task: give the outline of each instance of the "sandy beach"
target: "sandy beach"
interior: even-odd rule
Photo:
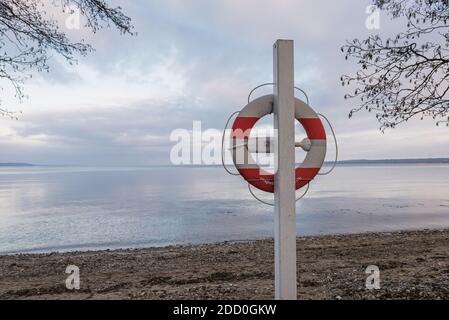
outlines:
[[[172,247],[89,252],[80,252],[0,256],[0,299],[271,299],[273,295],[273,243],[270,239],[257,241],[231,242],[194,246],[176,246]],[[425,231],[310,237],[298,238],[298,267],[299,285],[298,294],[300,299],[449,299],[449,230]],[[381,290],[366,290],[365,285],[366,275],[365,270],[368,265],[376,265],[380,268]],[[65,288],[66,267],[73,264],[80,268],[80,290],[71,291]]]

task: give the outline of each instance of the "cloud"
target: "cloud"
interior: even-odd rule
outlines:
[[[221,129],[229,114],[245,105],[249,91],[258,84],[272,81],[272,44],[278,38],[295,39],[295,75],[297,84],[308,92],[313,107],[330,118],[340,139],[341,158],[390,158],[432,156],[447,156],[448,144],[444,128],[436,128],[432,122],[413,121],[406,126],[380,134],[374,116],[364,113],[357,114],[351,121],[346,115],[357,102],[342,99],[347,89],[340,86],[340,74],[351,72],[355,64],[345,61],[339,50],[344,41],[372,32],[365,28],[366,8],[372,1],[348,0],[335,1],[321,0],[288,0],[284,1],[254,0],[192,1],[176,0],[160,2],[143,0],[127,1],[113,0],[110,5],[120,5],[133,19],[138,37],[120,36],[114,29],[104,29],[94,36],[82,29],[76,36],[85,38],[97,49],[74,66],[67,66],[64,61],[52,58],[50,74],[38,74],[25,85],[29,99],[20,105],[12,96],[4,97],[3,104],[25,111],[23,116],[17,123],[1,118],[0,147],[4,151],[0,156],[0,162],[21,161],[45,163],[116,164],[143,164],[168,163],[171,144],[169,140],[170,131],[179,128],[191,129],[193,120],[201,120],[204,129],[213,128]],[[382,16],[380,32],[387,34],[395,31],[399,27]],[[256,95],[268,92],[271,88],[263,88]]]

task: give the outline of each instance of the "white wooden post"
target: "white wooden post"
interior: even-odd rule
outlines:
[[[277,133],[277,139],[275,145],[275,227],[275,298],[285,300],[297,300],[296,248],[296,223],[295,200],[295,139],[294,123],[295,119],[294,96],[294,45],[292,40],[277,40],[274,46],[274,127]]]

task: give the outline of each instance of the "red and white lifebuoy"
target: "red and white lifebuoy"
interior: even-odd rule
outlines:
[[[304,128],[308,138],[311,142],[311,147],[301,165],[295,169],[296,183],[296,189],[299,189],[309,183],[318,173],[324,162],[326,154],[326,135],[324,127],[316,112],[309,106],[301,100],[295,98],[295,117],[301,124]],[[273,112],[274,95],[266,95],[252,101],[241,110],[234,122],[232,127],[231,142],[233,146],[240,145],[247,145],[250,136],[251,130],[259,119]],[[247,147],[243,148],[243,158],[240,154],[237,158],[237,148],[233,147],[232,151],[234,164],[239,172],[250,184],[259,189],[266,192],[274,193],[274,175],[260,167],[253,158]]]

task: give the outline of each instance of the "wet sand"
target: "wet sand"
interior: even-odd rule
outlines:
[[[269,299],[273,298],[274,270],[273,240],[261,240],[241,242],[227,242],[218,244],[125,250],[0,256],[0,299]],[[298,238],[298,270],[299,284],[298,295],[300,299],[449,299],[449,230],[425,231],[310,237]],[[80,268],[80,290],[69,291],[64,284],[68,275],[64,272],[69,264]],[[371,264],[380,268],[380,290],[367,290],[365,286],[366,277],[365,270]]]

